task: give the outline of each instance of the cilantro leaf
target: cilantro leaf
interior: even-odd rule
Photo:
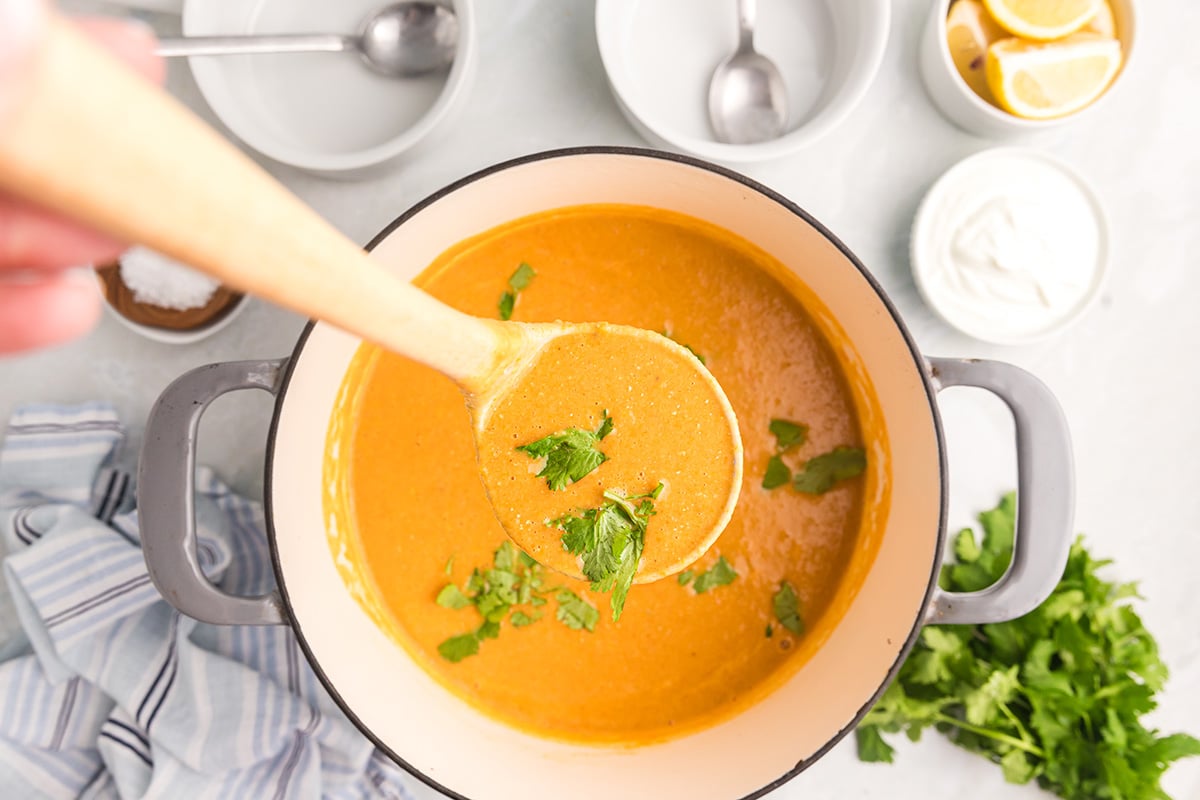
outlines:
[[[693,570],[687,569],[678,574],[677,581],[680,586],[685,586],[691,582],[695,574]]]
[[[768,623],[765,627],[765,638],[773,638],[773,626]]]
[[[706,366],[707,364],[706,358],[689,345],[685,343],[680,344],[687,350],[700,362],[702,366]]]
[[[472,604],[472,600],[469,598],[453,584],[447,584],[439,593],[436,598],[436,603],[440,606],[447,608],[456,610],[464,608]]]
[[[498,312],[499,318],[503,321],[507,321],[511,320],[515,307],[516,297],[515,293],[506,291],[502,295],[498,305]]]
[[[803,471],[796,474],[792,483],[797,491],[810,494],[823,494],[833,487],[837,481],[853,478],[863,473],[866,467],[866,456],[863,448],[836,447],[833,451],[815,457],[807,461]]]
[[[769,431],[776,439],[777,449],[782,452],[801,445],[805,442],[809,428],[807,425],[782,419],[772,419],[768,427]]]
[[[644,549],[644,539],[649,518],[655,514],[654,501],[664,488],[661,482],[651,493],[628,497],[615,490],[606,490],[603,494],[604,502],[597,508],[584,510],[578,514],[567,514],[548,523],[564,532],[560,540],[568,552],[581,557],[582,572],[591,582],[593,591],[611,592],[610,602],[613,621],[619,620]]]
[[[777,454],[770,457],[761,485],[765,489],[771,490],[787,484],[792,481],[792,472]]]
[[[452,554],[448,559],[445,564],[444,569],[444,574],[449,577],[452,573],[455,558]]]
[[[707,366],[707,359],[688,344],[679,341],[670,330],[662,330],[662,335],[671,340],[679,344],[693,355],[703,366]]]
[[[529,286],[536,274],[535,270],[527,263],[522,262],[510,277],[508,281],[508,285],[513,291],[518,292],[522,291]]]
[[[504,540],[495,552],[493,560],[495,569],[503,571],[510,572],[515,568],[517,557],[517,548],[510,540]]]
[[[498,304],[499,319],[507,321],[511,319],[519,293],[528,287],[537,273],[529,264],[522,262],[508,280],[509,291],[503,293]]]
[[[510,618],[511,625],[518,628],[529,625],[541,619],[543,614],[537,611],[532,615],[519,610],[514,612]]]
[[[595,606],[568,589],[560,589],[555,597],[558,603],[556,618],[568,627],[574,630],[586,630],[590,632],[595,630],[595,626],[599,619],[599,611]]]
[[[883,738],[878,727],[872,726],[860,726],[856,731],[857,753],[860,760],[866,762],[875,762],[892,763],[894,758],[894,749]]]
[[[458,662],[469,656],[476,655],[479,651],[479,639],[473,632],[449,638],[441,643],[437,648],[440,655],[445,659],[453,663]]]
[[[781,584],[779,589],[773,598],[773,610],[776,618],[782,626],[797,635],[803,635],[805,628],[803,620],[799,612],[799,599],[790,583],[785,580]]]
[[[570,428],[516,448],[535,459],[546,459],[546,463],[536,477],[544,477],[550,489],[556,491],[580,480],[600,466],[608,458],[597,447],[598,443],[613,431],[613,423],[611,418],[605,410],[598,430],[592,432],[577,428]]]
[[[983,625],[927,627],[891,685],[857,729],[860,760],[892,761],[893,753],[883,734],[904,732],[915,741],[927,727],[935,726],[956,744],[998,763],[1007,781],[1018,783],[1036,782],[1067,800],[1089,800],[1100,797],[1128,800],[1164,800],[1160,778],[1173,761],[1200,755],[1200,740],[1185,734],[1162,735],[1145,727],[1140,717],[1155,707],[1155,696],[1167,677],[1154,640],[1128,602],[1137,595],[1133,585],[1109,583],[1098,574],[1109,562],[1094,559],[1079,539],[1071,549],[1063,577],[1050,597],[1037,609],[1018,620]],[[1017,499],[1009,493],[996,508],[979,515],[983,537],[968,530],[957,535],[954,549],[958,563],[945,565],[939,582],[951,591],[974,591],[998,580],[1011,562]]]
[[[717,587],[729,585],[738,577],[737,573],[723,556],[719,556],[715,564],[707,570],[697,575],[692,585],[693,590],[698,594],[703,594]]]
[[[968,528],[959,532],[955,539],[954,546],[955,557],[959,563],[972,563],[978,560],[981,554],[980,548],[974,537],[974,532]]]

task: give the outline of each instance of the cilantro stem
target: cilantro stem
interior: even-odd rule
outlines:
[[[1021,740],[1028,743],[1033,741],[1032,737],[1018,717],[1014,714],[1006,703],[1000,703],[999,706],[1002,712],[1018,730],[1020,734]]]
[[[1045,754],[1042,749],[1016,738],[983,727],[972,725],[964,720],[941,713],[937,713],[931,718],[936,722],[943,722],[950,725],[976,734],[981,736],[1008,744],[1015,748],[1040,758],[1044,758]]]

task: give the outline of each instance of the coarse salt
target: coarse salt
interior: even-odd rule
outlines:
[[[208,304],[219,287],[219,282],[186,267],[154,251],[136,246],[123,254],[120,260],[120,276],[122,281],[132,292],[135,301],[162,308],[181,311],[202,307]]]

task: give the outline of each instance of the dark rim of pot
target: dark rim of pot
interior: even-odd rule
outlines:
[[[915,642],[923,624],[924,614],[937,583],[944,545],[947,504],[947,470],[945,442],[933,384],[924,359],[897,311],[877,281],[849,248],[819,222],[797,205],[773,190],[739,173],[692,157],[646,148],[606,146],[586,146],[545,151],[509,160],[478,171],[450,184],[411,207],[382,230],[365,248],[372,251],[399,226],[427,207],[455,191],[480,179],[516,166],[552,159],[584,155],[615,155],[666,160],[718,174],[763,195],[787,209],[818,231],[855,267],[876,293],[893,319],[912,355],[926,392],[937,440],[941,498],[935,555],[925,596],[916,610],[912,628],[880,687],[858,710],[852,720],[811,756],[802,760],[779,778],[740,799],[751,800],[761,797],[791,780],[830,750],[854,729],[891,683]],[[273,461],[280,414],[292,376],[315,324],[312,320],[304,328],[286,365],[276,400],[267,442],[264,482],[265,518],[272,565],[287,619],[295,634],[299,645],[319,680],[350,721],[378,748],[409,773],[432,788],[458,800],[472,800],[439,783],[405,760],[370,730],[343,699],[321,666],[293,612],[288,587],[280,563],[273,517]]]

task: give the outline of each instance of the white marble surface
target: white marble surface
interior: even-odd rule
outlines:
[[[908,229],[920,196],[936,177],[959,158],[994,144],[962,133],[940,118],[924,94],[916,73],[916,47],[927,4],[924,0],[895,0],[892,36],[880,75],[863,103],[834,135],[789,160],[742,170],[794,199],[842,237],[882,282],[927,354],[1005,358],[1037,373],[1056,391],[1073,426],[1078,468],[1078,526],[1098,553],[1115,558],[1117,577],[1142,581],[1142,612],[1174,674],[1151,721],[1165,730],[1200,733],[1200,479],[1197,344],[1200,339],[1200,274],[1195,269],[1200,237],[1200,50],[1188,38],[1200,28],[1200,6],[1188,0],[1143,1],[1137,57],[1112,99],[1085,123],[1044,145],[1091,180],[1112,218],[1115,250],[1111,281],[1102,300],[1077,327],[1049,343],[1017,349],[982,345],[950,331],[922,305],[909,275]],[[337,183],[272,165],[271,170],[356,241],[365,242],[406,207],[455,178],[500,160],[543,149],[586,144],[642,144],[619,113],[606,87],[592,32],[592,3],[579,0],[480,0],[481,63],[472,99],[454,129],[418,157],[370,180]],[[105,398],[117,404],[135,436],[157,392],[184,369],[212,361],[285,355],[303,321],[255,302],[231,328],[201,344],[178,348],[147,342],[109,319],[88,339],[57,350],[0,362],[0,418],[21,402]],[[932,736],[917,746],[901,746],[896,766],[861,765],[848,740],[773,798],[1034,798],[1040,790],[1007,786],[996,769]],[[955,522],[963,522],[1015,482],[1010,423],[996,399],[963,389],[944,396],[949,439]],[[218,401],[203,426],[201,456],[246,492],[259,492],[269,400],[246,393]],[[1165,784],[1176,800],[1200,800],[1200,759],[1192,759],[1169,773]],[[171,88],[203,114],[208,114],[185,69],[173,70]]]

